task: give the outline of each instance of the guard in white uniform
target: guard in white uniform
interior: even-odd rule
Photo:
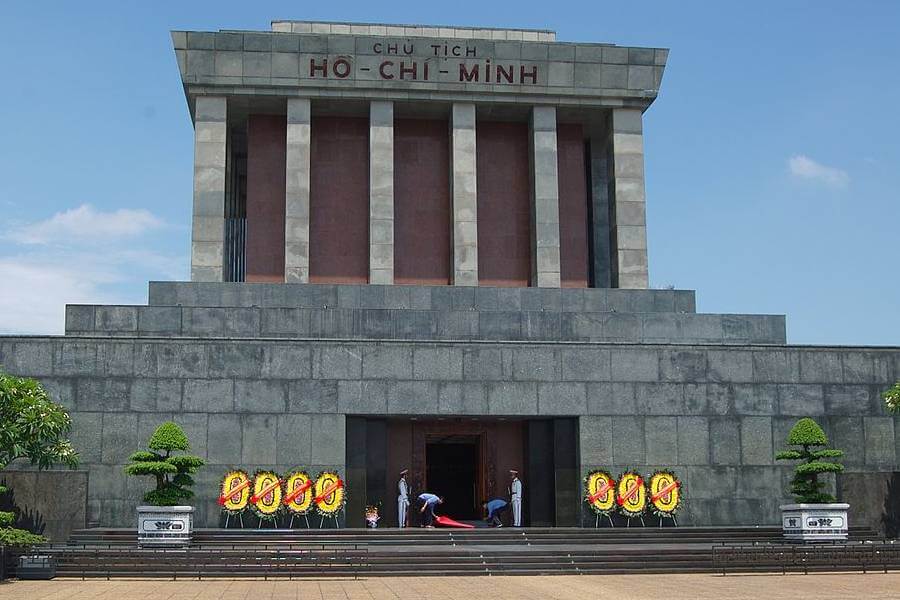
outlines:
[[[522,527],[522,483],[518,476],[518,470],[510,470],[510,475],[513,477],[510,485],[510,502],[512,506],[513,516],[513,527]]]
[[[408,493],[408,486],[406,478],[409,469],[405,469],[400,472],[400,478],[398,482],[398,519],[399,527],[403,528],[407,526],[407,516],[409,504]]]

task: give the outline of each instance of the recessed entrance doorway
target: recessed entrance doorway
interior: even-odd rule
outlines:
[[[469,520],[479,518],[479,489],[481,481],[480,436],[449,435],[447,436],[430,436],[426,443],[426,489],[444,497],[444,503],[439,512],[451,515],[455,518]]]
[[[348,416],[346,426],[347,527],[365,527],[364,517],[367,506],[377,506],[382,517],[378,527],[396,527],[398,523],[398,481],[401,471],[406,470],[406,485],[410,501],[410,525],[417,526],[420,520],[415,499],[425,491],[445,497],[445,503],[436,510],[437,514],[464,521],[481,520],[482,500],[509,497],[510,469],[515,469],[524,483],[523,518],[524,526],[577,526],[581,500],[577,465],[578,422],[576,418],[450,417],[433,416],[390,417]]]

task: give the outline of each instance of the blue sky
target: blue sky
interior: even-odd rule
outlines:
[[[339,3],[263,2],[5,2],[0,5],[0,50],[4,59],[0,168],[0,332],[62,333],[64,303],[145,303],[148,279],[188,279],[193,134],[168,33],[169,29],[268,29],[272,18],[549,28],[558,31],[558,39],[672,48],[660,96],[644,117],[651,285],[697,289],[700,312],[786,313],[790,343],[900,345],[900,277],[897,272],[900,211],[900,80],[898,76],[900,3],[813,1],[730,3],[683,1],[606,2],[365,2],[349,0]]]

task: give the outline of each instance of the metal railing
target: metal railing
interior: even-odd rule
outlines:
[[[900,570],[900,540],[881,539],[875,540],[823,543],[792,544],[777,542],[735,543],[726,542],[712,547],[712,557],[715,570],[725,575],[729,572],[759,571],[788,573],[826,571],[879,571]]]
[[[130,577],[136,576],[184,579],[259,577],[266,579],[334,576],[358,579],[370,569],[367,547],[360,544],[270,544],[249,546],[236,543],[225,544],[193,545],[181,548],[153,548],[111,544],[51,544],[38,546],[15,554],[15,561],[22,553],[49,555],[57,560],[57,577],[99,578]],[[9,568],[12,553],[7,552],[5,563]]]

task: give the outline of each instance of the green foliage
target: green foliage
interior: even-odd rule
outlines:
[[[815,451],[812,453],[815,458],[838,458],[843,457],[844,453],[842,450],[836,449],[823,449],[821,450]]]
[[[148,446],[151,450],[160,451],[188,451],[190,447],[188,440],[182,429],[175,422],[165,422],[158,427],[151,437]]]
[[[150,505],[161,506],[174,506],[193,497],[193,493],[189,488],[195,483],[191,475],[197,472],[205,463],[200,457],[183,454],[172,455],[174,451],[186,452],[190,447],[188,440],[180,426],[173,422],[165,422],[158,427],[148,442],[149,451],[139,451],[132,454],[124,470],[127,475],[140,476],[153,476],[156,481],[156,488],[144,494],[144,501]]]
[[[31,533],[25,530],[8,527],[0,528],[0,546],[26,547],[43,543],[47,541],[43,536]]]
[[[125,474],[137,476],[144,475],[158,476],[169,474],[178,474],[178,468],[164,459],[157,454],[154,458],[138,462],[133,462],[125,467]]]
[[[15,520],[15,514],[11,512],[0,511],[0,528],[11,526]],[[0,484],[0,494],[4,494],[8,489]]]
[[[900,413],[900,381],[897,381],[892,387],[881,394],[882,399],[885,401],[885,406],[888,411],[894,413]]]
[[[788,437],[787,444],[792,445],[815,446],[824,446],[828,445],[828,440],[826,435],[822,429],[813,419],[807,417],[799,420],[792,429]]]
[[[0,471],[17,459],[25,459],[40,469],[46,469],[56,464],[62,464],[74,468],[78,463],[78,455],[66,437],[71,427],[71,420],[64,407],[52,401],[42,385],[36,379],[15,377],[0,371]],[[12,526],[16,518],[13,512],[0,511],[0,546],[29,546],[47,541],[43,537]],[[0,485],[0,493],[7,491]]]
[[[71,427],[71,420],[64,407],[52,401],[40,383],[34,379],[11,376],[0,371],[0,471],[15,459],[25,458],[42,470],[59,463],[74,468],[78,463],[78,455],[66,437]]]
[[[786,443],[799,448],[780,451],[776,455],[777,460],[798,460],[803,461],[795,467],[795,474],[791,484],[790,490],[798,503],[827,503],[836,501],[834,497],[822,491],[825,484],[817,479],[820,474],[843,472],[844,466],[827,459],[843,457],[843,451],[837,449],[821,448],[828,445],[828,439],[821,427],[812,418],[803,418],[798,421],[792,429]]]
[[[776,456],[776,460],[797,460],[802,458],[801,453],[795,450],[785,450],[777,453]]]
[[[15,520],[15,514],[11,512],[0,511],[0,528],[11,526]],[[0,494],[4,494],[7,490],[4,486],[0,485]]]

